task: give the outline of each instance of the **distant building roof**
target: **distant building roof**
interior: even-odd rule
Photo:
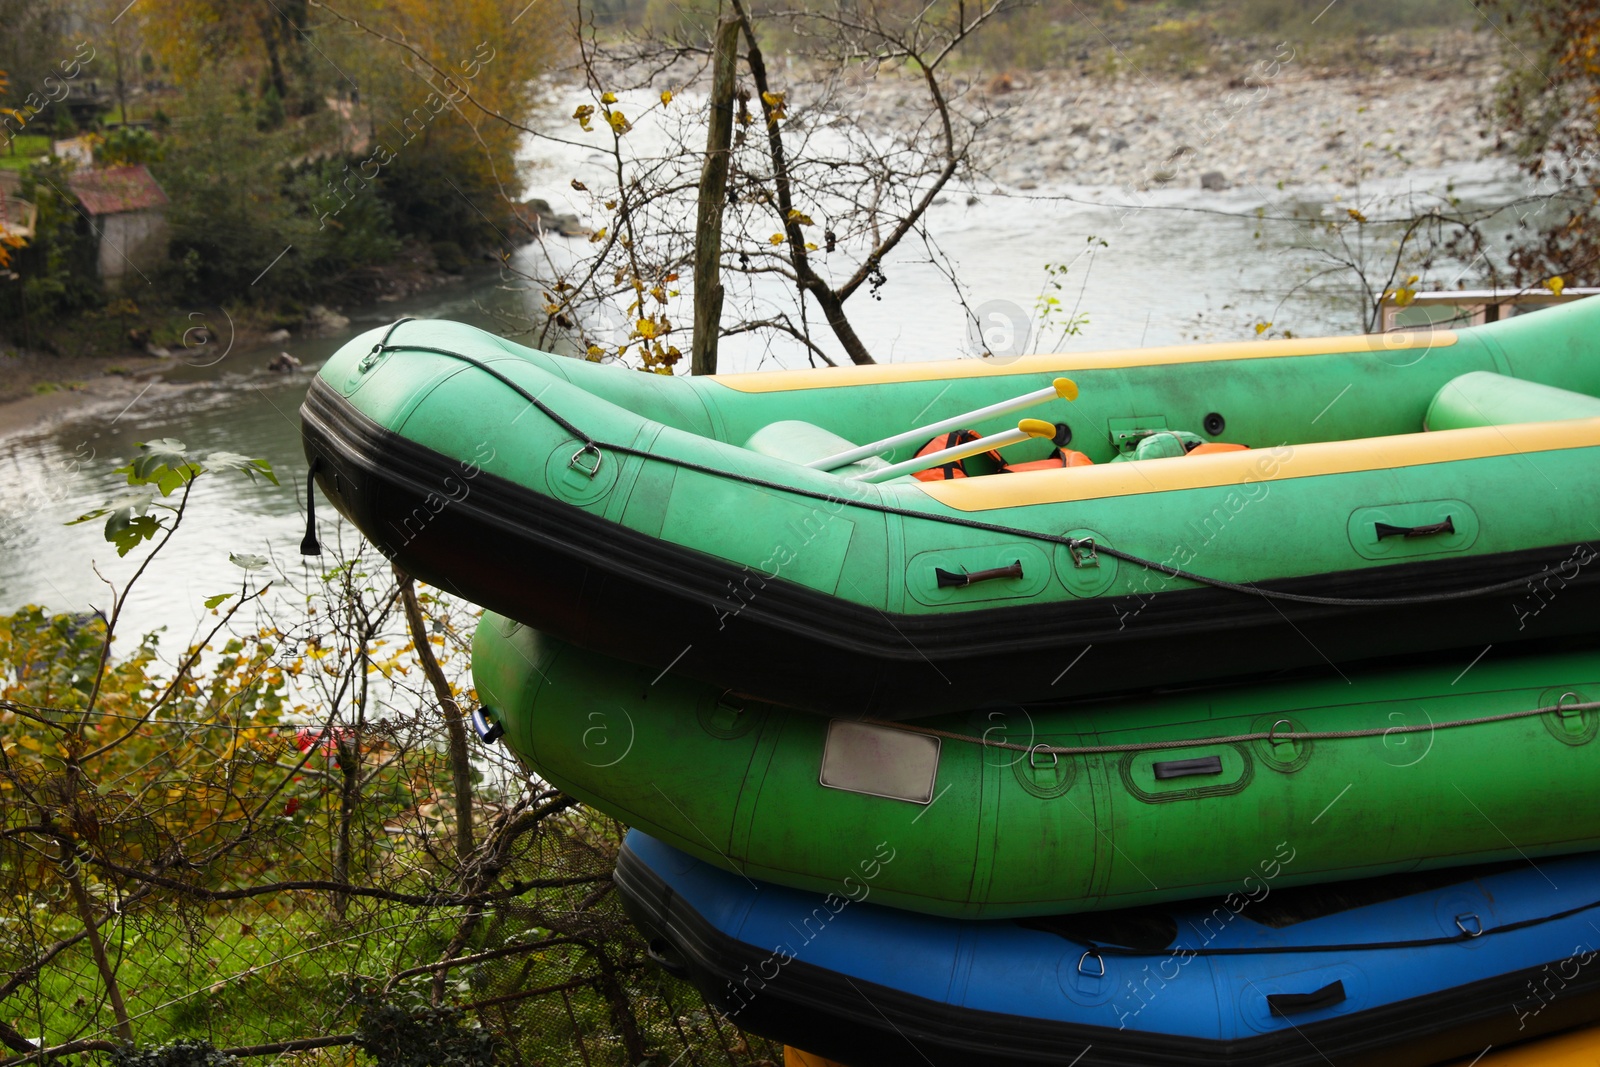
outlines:
[[[94,217],[136,211],[165,206],[170,202],[144,164],[76,172],[68,177],[68,184],[86,211]]]

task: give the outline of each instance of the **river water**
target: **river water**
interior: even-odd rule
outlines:
[[[63,524],[117,496],[124,480],[114,472],[136,452],[136,442],[171,437],[199,450],[223,449],[268,460],[281,478],[278,487],[225,473],[199,482],[184,528],[128,604],[126,633],[165,627],[167,648],[186,642],[205,615],[204,598],[238,589],[244,573],[228,561],[230,552],[266,555],[289,576],[310,575],[297,551],[304,524],[305,463],[299,446],[297,410],[314,367],[346,338],[335,336],[252,349],[237,347],[208,367],[179,365],[133,400],[84,409],[48,427],[0,440],[0,613],[31,603],[78,613],[108,606],[106,580],[126,581],[142,552],[119,560],[97,521],[71,527]],[[1039,342],[1004,321],[1035,306],[1046,263],[1072,261],[1095,234],[1107,244],[1075,262],[1060,295],[1064,304],[1087,315],[1087,325],[1063,347],[1075,351],[1254,337],[1254,322],[1271,320],[1301,335],[1359,332],[1361,322],[1348,293],[1336,284],[1278,307],[1281,297],[1321,263],[1302,227],[1262,227],[1251,215],[1333,207],[1338,189],[1298,189],[1267,202],[1250,190],[1221,193],[1176,190],[1157,194],[1153,208],[1133,213],[1061,199],[1033,199],[1026,194],[956,197],[934,209],[931,226],[971,290],[970,303],[990,316],[1001,334],[988,343],[1031,351]],[[913,251],[884,264],[889,281],[877,302],[863,294],[851,304],[857,329],[882,361],[914,361],[972,354],[966,318],[942,277]],[[348,310],[350,335],[405,315],[462,319],[492,328],[498,314],[519,312],[539,299],[492,271],[398,302]],[[1513,178],[1487,167],[1451,175],[1411,172],[1392,191],[1457,183],[1457,194],[1486,200],[1515,191]],[[742,340],[723,347],[724,371],[806,365],[799,351]],[[578,153],[530,171],[530,192],[557,203],[569,179],[601,165],[598,159]],[[264,364],[282,348],[304,360],[306,371],[288,376],[268,373]],[[1060,188],[1039,191],[1116,204],[1106,190]],[[327,538],[337,517],[325,504],[318,514]],[[530,245],[515,261],[527,266],[540,252]]]

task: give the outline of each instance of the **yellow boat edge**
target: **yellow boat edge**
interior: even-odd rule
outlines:
[[[1206,488],[1218,488],[1257,482],[1383,470],[1469,460],[1600,446],[1600,418],[1433,431],[1347,441],[1318,442],[1200,455],[1015,473],[1006,476],[919,482],[915,489],[954,510],[971,512]]]
[[[1140,349],[1025,356],[1003,363],[979,358],[726,374],[709,379],[715,384],[742,393],[765,393],[899,383],[1072,372],[1109,369],[1367,352],[1391,352],[1450,347],[1459,339],[1454,331],[1440,330],[1334,337],[1165,346]]]

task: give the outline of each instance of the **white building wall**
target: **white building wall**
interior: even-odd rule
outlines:
[[[168,227],[164,209],[152,209],[105,216],[98,220],[100,236],[99,255],[99,274],[109,290],[142,285],[146,279],[167,257]]]

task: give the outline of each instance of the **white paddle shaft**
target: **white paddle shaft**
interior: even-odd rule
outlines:
[[[903,462],[856,476],[852,479],[870,483],[878,483],[903,475],[913,473],[1025,441],[1033,437],[1050,437],[1054,431],[1053,425],[1037,420],[1024,420],[1019,427],[931,453],[917,456]]]
[[[1018,397],[954,416],[831,456],[809,462],[808,467],[824,471],[829,471],[906,444],[920,443],[940,433],[961,428],[983,420],[1013,413],[1052,399],[1063,398],[1070,400],[1077,396],[1077,387],[1070,379],[1060,378],[1049,387],[1031,392]]]

